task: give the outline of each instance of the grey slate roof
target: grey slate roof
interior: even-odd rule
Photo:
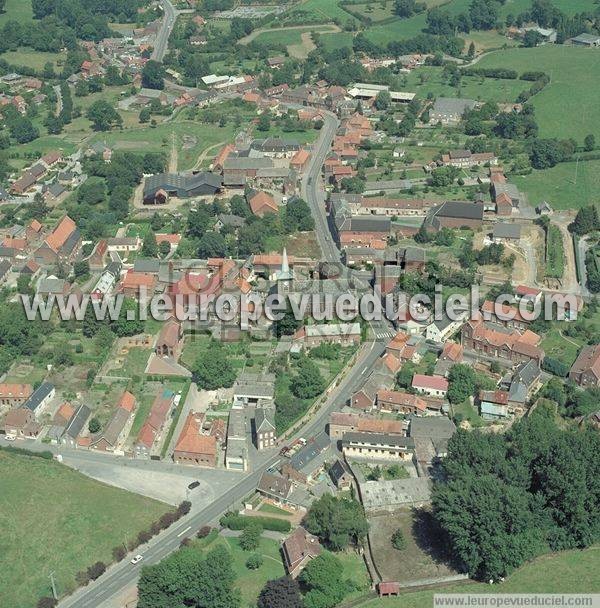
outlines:
[[[51,383],[47,382],[43,382],[33,393],[29,398],[24,404],[23,406],[29,409],[34,412],[40,405],[43,400],[47,398],[49,394],[53,391],[55,387]]]
[[[521,235],[521,224],[503,222],[495,224],[493,231],[493,238],[497,238],[520,239]]]

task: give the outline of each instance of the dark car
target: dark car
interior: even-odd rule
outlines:
[[[194,481],[188,485],[188,489],[192,490],[193,489],[197,488],[200,484],[200,482],[198,481]]]

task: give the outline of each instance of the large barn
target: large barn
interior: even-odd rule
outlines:
[[[202,172],[194,174],[162,173],[153,175],[146,178],[144,186],[144,204],[162,204],[166,203],[169,197],[173,196],[179,198],[188,198],[196,196],[205,196],[214,195],[221,191],[222,187],[222,177],[218,174],[207,172]]]

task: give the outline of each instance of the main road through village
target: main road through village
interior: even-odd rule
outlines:
[[[281,458],[277,455],[272,455],[256,462],[251,472],[240,475],[239,480],[207,506],[195,511],[193,507],[190,513],[175,524],[152,539],[148,544],[136,550],[145,557],[141,563],[133,565],[126,559],[110,567],[104,575],[65,598],[59,604],[60,608],[98,608],[116,596],[135,586],[143,565],[155,564],[176,550],[180,545],[183,538],[194,535],[199,528],[216,520],[219,516],[254,490],[263,472],[277,464]],[[302,184],[302,193],[309,204],[315,220],[315,228],[323,260],[329,262],[339,262],[340,254],[328,228],[325,210],[325,193],[321,178],[321,169],[339,123],[334,115],[326,115],[320,135],[314,147],[310,163]],[[325,429],[330,413],[342,407],[358,387],[363,383],[373,366],[384,351],[384,342],[374,338],[363,345],[352,368],[346,371],[339,384],[331,390],[324,403],[309,420],[290,440],[300,437],[311,437]],[[382,320],[379,325],[371,324],[374,336],[379,335],[379,330],[390,330]]]

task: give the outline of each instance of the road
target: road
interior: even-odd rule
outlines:
[[[168,47],[168,41],[176,20],[178,13],[170,1],[171,0],[161,0],[161,5],[163,9],[164,13],[162,24],[156,38],[153,51],[151,57],[153,60],[161,62],[166,54]]]
[[[53,89],[56,95],[57,101],[56,105],[55,116],[59,116],[61,114],[63,106],[62,95],[62,93],[60,85],[55,85],[54,84]]]
[[[194,511],[154,538],[146,545],[138,548],[134,551],[144,556],[143,562],[133,566],[129,561],[131,556],[113,566],[101,577],[60,602],[60,608],[97,608],[117,594],[136,584],[142,565],[156,564],[177,549],[184,537],[191,536],[201,527],[217,520],[221,514],[238,503],[255,489],[263,472],[277,464],[282,458],[278,455],[274,455],[261,462],[254,471],[244,476],[210,505],[198,511]],[[302,436],[310,437],[322,431],[327,423],[330,413],[336,410],[348,400],[353,392],[361,385],[369,371],[384,351],[384,343],[373,341],[364,345],[355,365],[347,374],[307,425],[289,440],[291,441]],[[98,458],[106,457],[99,455],[92,455]]]
[[[183,538],[194,535],[199,528],[217,520],[222,513],[231,508],[255,489],[264,471],[277,465],[282,458],[278,455],[270,455],[256,462],[254,470],[242,477],[209,505],[198,510],[192,507],[192,512],[144,546],[135,550],[145,557],[141,563],[132,566],[128,558],[114,565],[101,577],[60,602],[60,608],[96,608],[136,584],[142,566],[157,563],[177,549]],[[323,431],[328,421],[330,413],[339,409],[364,382],[376,362],[385,350],[384,332],[389,332],[390,328],[384,320],[371,326],[376,339],[363,344],[355,364],[343,377],[311,419],[289,441],[302,437],[311,437]],[[331,262],[339,262],[340,254],[329,231],[325,211],[325,193],[320,175],[322,166],[338,126],[337,118],[333,115],[326,115],[320,135],[315,145],[308,169],[302,183],[302,193],[309,204],[315,218],[317,239],[322,251],[322,259]],[[155,463],[159,466],[174,466],[164,463]]]

